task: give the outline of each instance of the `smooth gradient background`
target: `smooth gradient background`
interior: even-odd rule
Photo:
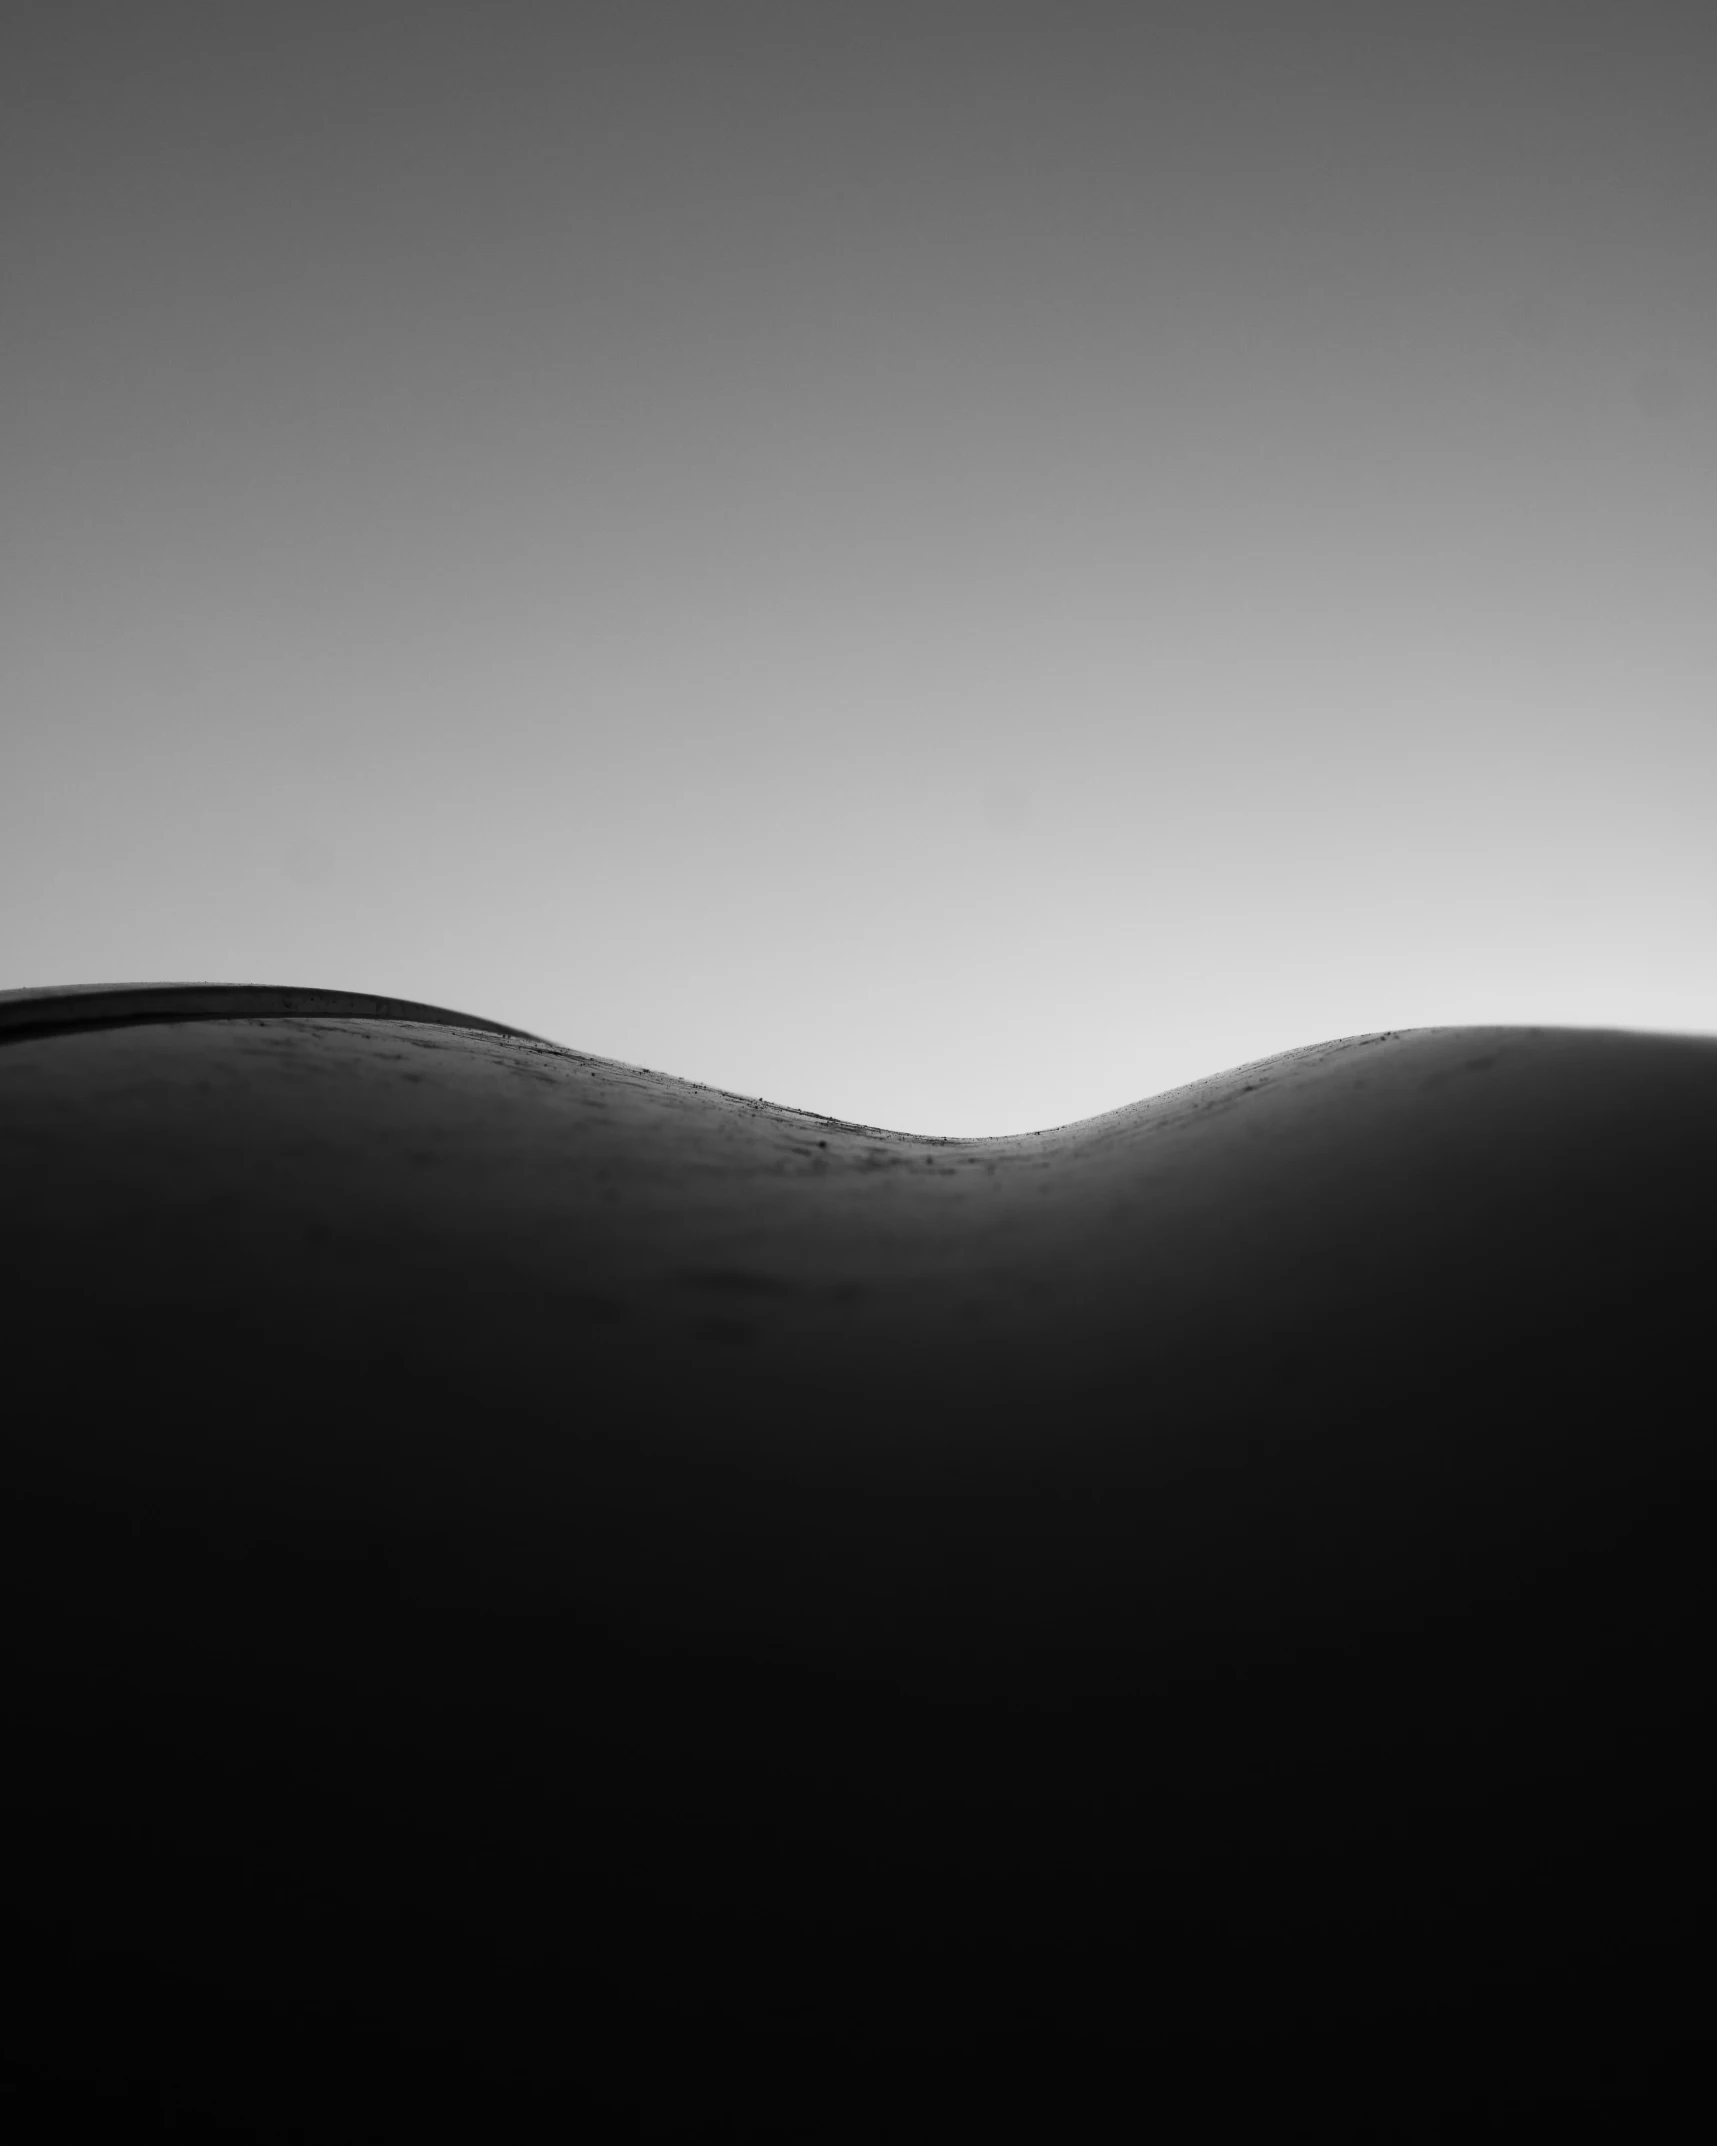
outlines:
[[[1477,1020],[1717,1029],[1717,244],[1717,34],[1697,7],[958,6],[118,4],[9,0],[0,86],[0,985],[184,977],[348,986],[461,1006],[594,1052],[884,1126],[984,1134],[1071,1120],[1275,1049],[1357,1031]]]

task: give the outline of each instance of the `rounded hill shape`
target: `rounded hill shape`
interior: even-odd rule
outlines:
[[[864,2136],[904,2092],[945,2123],[1089,2089],[1093,2113],[1138,2069],[1324,2114],[1372,2080],[1457,2118],[1463,2095],[1592,2096],[1594,2050],[1625,2073],[1703,2034],[1684,1949],[1709,1909],[1712,1444],[1703,1394],[1717,1196],[1717,1041],[1596,1031],[1440,1029],[1327,1042],[1046,1133],[962,1141],[862,1128],[584,1055],[457,1014],[347,995],[166,985],[0,1000],[0,1141],[9,1404],[4,1473],[15,1837],[36,1844],[15,1892],[11,1947],[33,1990],[14,2061],[36,2073],[160,2079],[190,2108],[347,2136],[410,2135],[456,2101],[659,2127]]]

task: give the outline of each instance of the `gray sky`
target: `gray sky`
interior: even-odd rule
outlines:
[[[1694,8],[889,6],[119,5],[11,0],[0,106],[0,985],[163,977],[321,984],[422,997],[519,1023],[581,1048],[872,1123],[979,1134],[1063,1122],[1278,1048],[1360,1030],[1478,1019],[1717,1029],[1717,128],[1717,37]]]

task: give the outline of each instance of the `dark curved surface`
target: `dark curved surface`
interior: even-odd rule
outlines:
[[[12,1840],[8,1945],[32,1992],[8,2029],[18,2065],[320,2137],[411,2136],[452,2107],[667,2137],[971,2134],[1019,2111],[1220,2109],[1230,2100],[1393,2135],[1473,2135],[1482,2111],[1580,2110],[1701,2056],[1710,1908],[1713,1445],[1708,1364],[1717,1199],[1717,1042],[1527,1028],[1426,1031],[1331,1042],[1044,1135],[968,1142],[857,1129],[463,1022],[251,1008],[17,1036],[0,1047]]]
[[[466,1028],[485,1033],[541,1040],[504,1024],[390,996],[308,987],[241,985],[226,983],[88,984],[0,991],[0,1042],[36,1035],[68,1033],[81,1029],[189,1019],[284,1016],[368,1017]]]

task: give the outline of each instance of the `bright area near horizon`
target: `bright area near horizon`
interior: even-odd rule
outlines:
[[[1708,226],[1717,168],[1697,14],[1684,10],[1290,11],[888,8],[841,28],[825,11],[326,6],[264,11],[23,5],[0,87],[0,256],[9,366],[0,414],[0,986],[168,978],[315,984],[421,998],[518,1024],[582,1049],[839,1116],[924,1132],[1003,1132],[1067,1121],[1279,1049],[1381,1027],[1516,1021],[1716,1031],[1717,265]]]

